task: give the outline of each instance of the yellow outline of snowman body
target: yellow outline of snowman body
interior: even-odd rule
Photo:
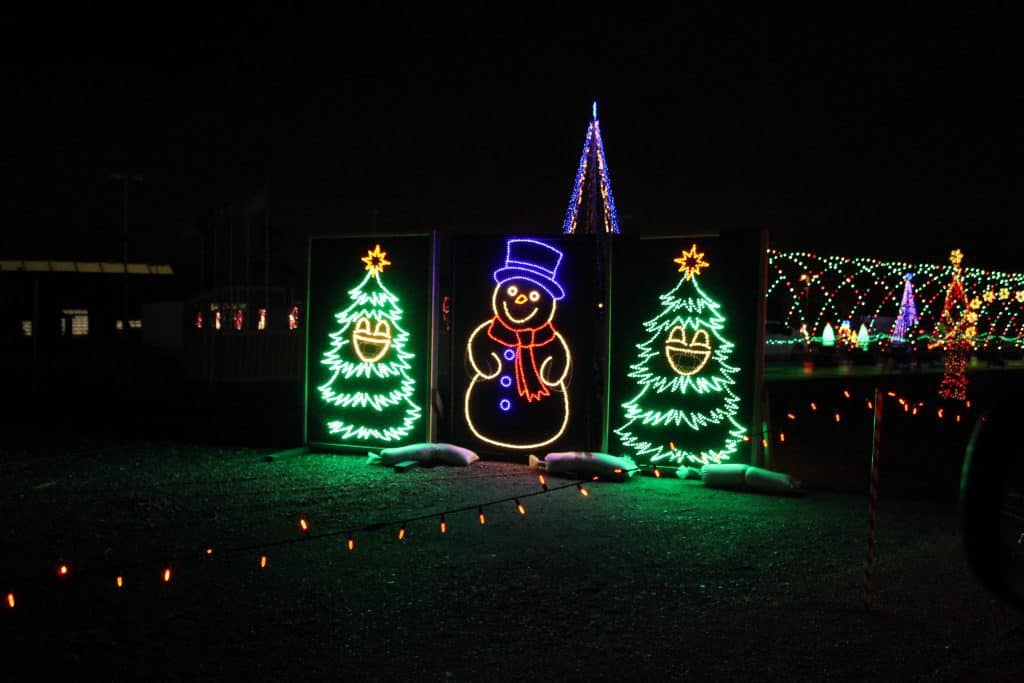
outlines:
[[[471,432],[480,440],[498,446],[511,449],[524,450],[542,447],[555,441],[563,435],[568,423],[570,414],[569,395],[564,383],[573,361],[570,349],[562,334],[556,330],[555,337],[565,351],[566,361],[564,370],[556,380],[550,380],[545,377],[545,371],[552,360],[550,356],[540,363],[539,374],[541,381],[561,394],[563,401],[563,420],[556,434],[545,440],[530,444],[514,444],[502,442],[485,436],[478,430],[471,417],[470,398],[474,388],[479,381],[491,381],[501,373],[502,365],[500,358],[492,351],[490,355],[497,369],[492,373],[488,374],[481,369],[474,358],[471,350],[476,336],[490,326],[492,320],[487,320],[476,327],[467,340],[467,357],[475,374],[466,390],[464,398],[464,415]],[[533,318],[537,311],[536,307],[527,317],[517,319],[511,315],[504,300],[501,307],[509,320],[521,324]],[[492,291],[492,310],[498,315],[498,295],[505,288],[500,284]],[[553,320],[557,307],[557,301],[552,298],[550,314],[545,322]],[[515,296],[511,291],[506,290],[506,295]]]

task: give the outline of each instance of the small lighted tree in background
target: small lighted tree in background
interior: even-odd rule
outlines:
[[[913,327],[918,321],[918,317],[912,282],[913,274],[908,272],[904,276],[904,286],[898,315],[892,333],[892,341],[899,343],[905,342]]]
[[[944,352],[944,374],[939,387],[939,393],[942,398],[961,401],[966,400],[967,379],[966,374],[967,363],[976,333],[977,310],[980,306],[980,300],[975,301],[977,305],[968,302],[961,279],[961,263],[963,256],[960,250],[956,249],[951,254],[952,272],[941,315],[934,337],[933,346],[942,345]]]
[[[330,335],[330,349],[324,353],[320,363],[329,369],[329,378],[318,387],[322,401],[329,405],[328,431],[340,439],[368,442],[398,442],[407,437],[421,417],[422,409],[412,401],[416,386],[410,362],[415,356],[404,349],[410,335],[400,326],[403,315],[398,298],[384,286],[381,276],[386,266],[391,265],[379,244],[362,259],[367,272],[360,283],[347,293],[352,303],[335,315],[339,328]]]
[[[821,340],[822,347],[834,347],[836,343],[836,338],[834,329],[830,323],[826,322],[822,332]]]
[[[624,448],[640,462],[687,464],[717,463],[729,459],[744,439],[747,430],[736,421],[741,401],[733,391],[734,375],[740,370],[728,363],[735,345],[723,336],[726,321],[719,304],[702,290],[697,281],[702,269],[709,266],[695,244],[674,260],[682,274],[674,288],[660,296],[661,309],[657,315],[643,324],[646,339],[636,345],[639,353],[628,374],[639,388],[638,394],[622,405],[624,423],[615,430]]]
[[[856,336],[857,344],[862,351],[867,351],[870,349],[871,337],[870,332],[865,323],[861,323],[857,331]]]

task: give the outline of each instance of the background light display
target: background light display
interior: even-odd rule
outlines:
[[[966,400],[967,377],[966,372],[968,357],[977,333],[976,324],[979,318],[977,311],[982,305],[980,298],[968,302],[961,279],[963,254],[958,250],[954,250],[950,257],[952,272],[943,307],[934,336],[936,340],[931,345],[942,347],[944,354],[944,373],[939,389],[940,396],[945,399],[962,401]]]
[[[315,445],[354,448],[377,448],[429,440],[431,431],[430,392],[432,369],[432,340],[433,244],[429,235],[340,238],[315,238],[310,242],[309,305],[307,312],[307,352],[306,415],[307,442]]]
[[[579,166],[577,171],[563,228],[563,233],[572,234],[577,232],[581,216],[592,209],[584,204],[589,200],[599,205],[600,217],[587,215],[588,223],[599,223],[599,225],[587,225],[591,233],[600,230],[606,233],[620,233],[610,176],[604,149],[597,112],[597,102],[592,104],[592,117],[588,127]]]
[[[617,238],[613,244],[608,445],[610,451],[633,457],[640,464],[680,465],[747,460],[756,391],[757,343],[761,311],[758,301],[759,236],[755,233],[731,236],[728,240],[716,237],[631,239]]]
[[[454,240],[452,247],[452,328],[451,427],[453,440],[488,455],[523,460],[532,452],[541,454],[562,448],[595,448],[599,438],[599,415],[586,384],[594,368],[595,252],[593,241],[587,238],[517,238],[465,237]]]
[[[768,318],[781,321],[795,330],[805,325],[814,340],[820,342],[827,324],[837,327],[845,320],[853,321],[854,327],[864,322],[869,332],[871,345],[888,344],[892,339],[901,337],[908,342],[926,344],[938,341],[935,336],[954,269],[953,263],[930,264],[818,255],[806,252],[784,252],[769,249]],[[1023,348],[1022,332],[1024,305],[1024,274],[993,271],[963,266],[960,277],[967,299],[977,303],[974,347],[982,349]],[[912,273],[913,314],[906,314],[903,328],[898,328],[906,292],[906,273]]]

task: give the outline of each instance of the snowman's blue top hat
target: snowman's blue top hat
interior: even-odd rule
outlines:
[[[555,300],[564,299],[564,291],[561,286],[555,279],[563,255],[561,251],[545,243],[530,239],[508,239],[505,266],[495,271],[493,275],[496,283],[500,284],[514,278],[522,278],[538,284]]]

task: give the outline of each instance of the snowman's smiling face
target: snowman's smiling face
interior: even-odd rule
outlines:
[[[538,326],[551,319],[554,313],[555,303],[551,296],[540,286],[528,280],[517,278],[512,278],[494,288],[492,303],[495,313],[511,327]]]

